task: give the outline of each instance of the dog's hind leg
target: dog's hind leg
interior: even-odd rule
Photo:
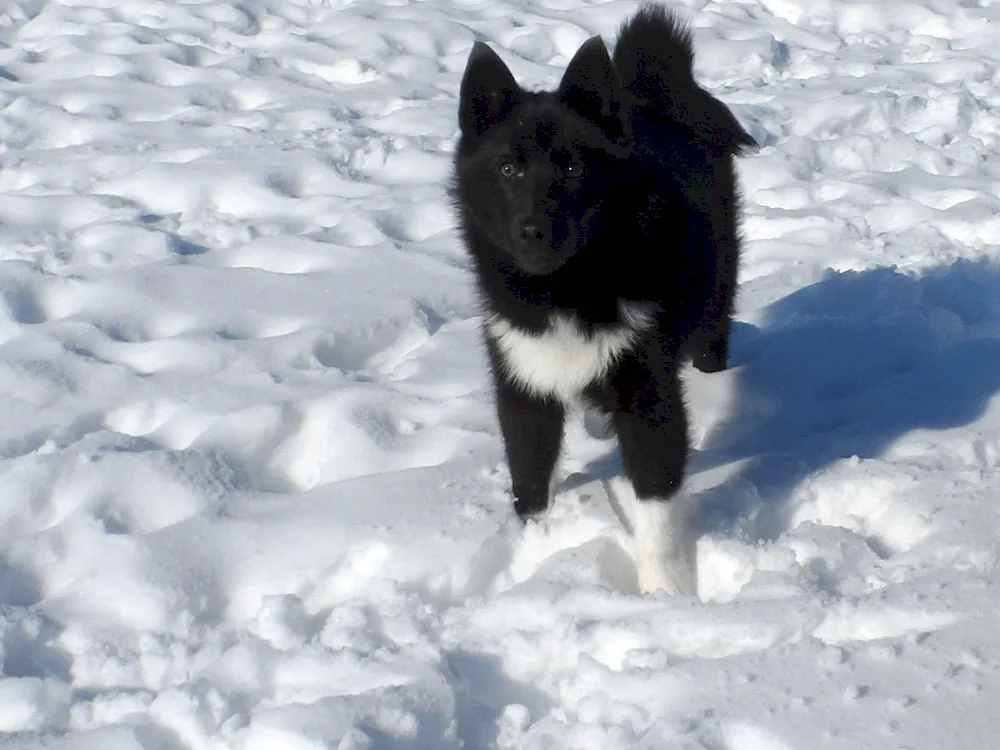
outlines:
[[[703,261],[710,266],[711,272],[701,322],[693,337],[692,357],[694,366],[706,373],[722,371],[729,366],[729,339],[738,275],[740,244],[736,218],[738,196],[735,187],[735,175],[731,157],[727,156],[712,160],[710,165],[714,189],[700,201],[699,212],[702,220],[694,223],[692,240],[704,250]]]
[[[687,421],[680,385],[675,367],[669,367],[656,376],[637,363],[629,363],[612,384],[619,402],[613,419],[619,438],[624,470],[633,487],[636,499],[632,514],[637,572],[640,590],[645,593],[660,590],[673,594],[694,595],[696,591],[695,535],[689,517],[689,504],[682,498],[675,497],[683,479],[688,449]]]
[[[590,406],[586,406],[584,412],[584,427],[589,436],[596,440],[609,440],[614,437],[615,433],[610,414]]]

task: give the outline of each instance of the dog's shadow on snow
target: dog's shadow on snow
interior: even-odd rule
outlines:
[[[981,416],[1000,387],[1000,264],[986,261],[961,261],[916,275],[889,268],[828,274],[824,279],[769,305],[759,327],[739,323],[734,329],[731,362],[736,383],[735,396],[728,413],[716,423],[692,457],[689,475],[730,465],[734,467],[720,483],[700,493],[702,531],[720,534],[741,533],[756,539],[775,539],[790,528],[793,521],[792,493],[804,479],[844,458],[878,458],[899,438],[917,429],[939,430],[966,425]],[[587,468],[587,473],[605,478],[619,470],[618,460],[611,457]]]

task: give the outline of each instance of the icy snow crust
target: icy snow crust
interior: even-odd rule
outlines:
[[[988,750],[1000,735],[1000,401],[1000,156],[1000,5],[983,0],[691,0],[674,6],[693,22],[699,80],[726,102],[764,148],[741,161],[746,251],[731,372],[687,377],[697,450],[686,492],[700,499],[699,598],[637,595],[630,537],[615,511],[623,494],[613,443],[593,441],[574,416],[552,516],[522,530],[514,520],[478,335],[480,320],[445,189],[455,137],[458,79],[474,39],[492,43],[528,87],[553,86],[575,48],[595,32],[609,40],[635,3],[518,0],[160,2],[156,0],[24,0],[0,4],[0,637],[0,747],[19,750],[644,750]]]

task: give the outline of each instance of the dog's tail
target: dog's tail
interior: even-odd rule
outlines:
[[[729,155],[757,146],[756,142],[740,125],[726,106],[701,88],[695,81],[693,74],[694,50],[689,30],[678,18],[659,5],[646,4],[629,20],[622,25],[613,56],[613,64],[625,88],[635,99],[639,117],[654,125],[679,127],[717,156]]]

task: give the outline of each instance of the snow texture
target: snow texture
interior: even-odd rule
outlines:
[[[488,41],[529,87],[553,86],[576,48],[593,33],[609,39],[636,3],[619,0],[202,0],[4,0],[0,15],[0,747],[9,750],[937,750],[995,748],[1000,731],[1000,262],[1000,3],[982,0],[683,0],[672,6],[692,22],[698,79],[725,102],[763,147],[741,161],[746,248],[730,372],[686,375],[696,449],[684,493],[696,509],[698,596],[640,595],[614,442],[594,440],[574,414],[551,515],[522,529],[513,517],[469,274],[446,193],[461,71],[474,40]]]

